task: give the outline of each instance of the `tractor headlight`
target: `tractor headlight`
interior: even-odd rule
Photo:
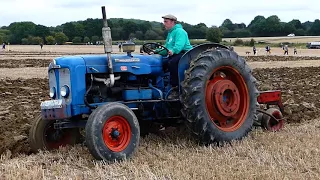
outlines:
[[[50,98],[55,98],[56,96],[56,89],[57,88],[54,87],[50,88],[49,94]]]
[[[66,98],[67,97],[68,97],[70,90],[68,86],[66,85],[65,85],[61,87],[60,92],[61,96]]]

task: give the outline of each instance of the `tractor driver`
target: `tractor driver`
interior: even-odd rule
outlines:
[[[170,51],[166,51],[155,50],[155,52],[159,51],[159,55],[165,56],[169,55],[168,58],[168,64],[163,66],[167,66],[170,73],[170,78],[171,86],[173,87],[177,87],[179,83],[178,76],[178,64],[180,59],[185,52],[191,49],[192,49],[192,47],[189,40],[187,32],[184,30],[181,24],[177,24],[177,18],[174,16],[169,14],[162,17],[164,19],[163,23],[166,30],[168,30],[168,34],[166,40],[166,42],[164,46]],[[174,89],[170,94],[167,99],[174,99],[178,98],[178,88],[174,88]]]

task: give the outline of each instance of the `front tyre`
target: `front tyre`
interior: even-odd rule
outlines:
[[[53,150],[58,149],[61,145],[61,147],[69,145],[74,145],[78,143],[80,138],[81,138],[81,135],[78,128],[66,129],[55,129],[54,126],[55,120],[43,120],[40,115],[34,120],[29,132],[29,141],[30,147],[32,152],[36,153],[40,150]]]
[[[139,125],[138,120],[132,110],[125,105],[120,103],[108,103],[97,108],[89,117],[88,121],[86,125],[86,140],[87,146],[89,150],[93,157],[99,160],[112,161],[119,161],[130,158],[138,148],[140,136],[140,129]]]

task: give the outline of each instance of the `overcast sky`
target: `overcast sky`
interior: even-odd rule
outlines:
[[[107,18],[130,18],[162,22],[161,16],[167,14],[173,14],[177,17],[179,21],[183,21],[194,25],[202,22],[209,26],[215,25],[219,26],[225,19],[229,18],[235,23],[245,23],[247,26],[255,16],[260,15],[267,17],[271,15],[277,15],[282,21],[287,22],[298,18],[301,22],[310,21],[320,18],[320,1],[316,0],[236,0],[163,0],[159,1],[151,0],[63,0],[0,0],[0,26],[8,26],[11,22],[28,21],[47,26],[55,26],[70,21],[84,20],[88,18],[101,18],[101,6],[106,6]]]

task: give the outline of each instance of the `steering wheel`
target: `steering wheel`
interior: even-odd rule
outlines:
[[[165,51],[163,50],[167,51],[168,54],[169,50],[164,46],[157,43],[146,43],[142,45],[142,47],[143,51],[149,54],[152,52],[156,54],[158,54],[160,52]],[[161,51],[155,52],[156,49],[160,49],[158,48],[162,49],[160,50]]]

